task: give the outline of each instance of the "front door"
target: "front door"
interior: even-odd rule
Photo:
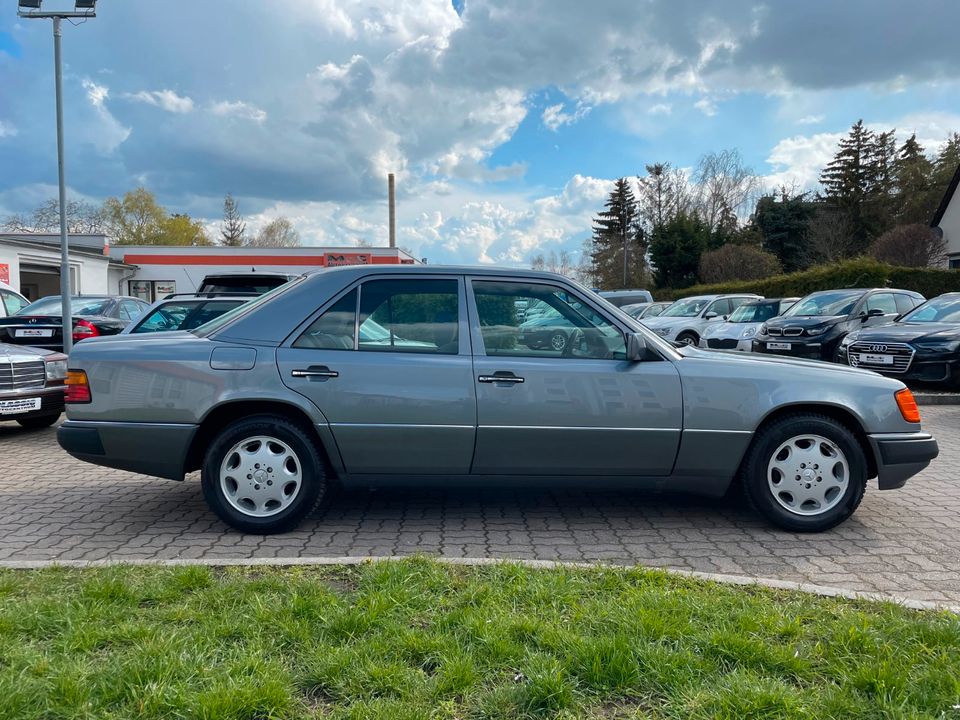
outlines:
[[[473,474],[511,474],[657,476],[670,474],[675,460],[682,427],[681,390],[678,373],[671,362],[658,358],[640,362],[627,362],[624,329],[571,288],[561,284],[472,278],[470,302],[478,417],[477,442],[473,465]]]
[[[451,277],[425,278],[408,276],[402,279],[370,279],[349,290],[327,308],[294,340],[278,350],[278,364],[284,383],[316,404],[328,420],[347,472],[353,474],[468,474],[474,447],[476,416],[476,404],[462,279]]]

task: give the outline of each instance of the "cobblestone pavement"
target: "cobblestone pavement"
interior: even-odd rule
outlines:
[[[813,583],[852,590],[890,593],[914,599],[956,603],[960,596],[960,406],[924,407],[925,427],[939,437],[941,456],[902,490],[882,493],[871,487],[856,515],[836,530],[817,535],[801,535],[774,530],[736,502],[670,497],[633,492],[412,490],[344,491],[296,532],[280,536],[242,535],[228,529],[205,508],[196,474],[179,483],[91,466],[68,457],[56,443],[54,429],[27,433],[12,423],[0,423],[0,507],[0,560],[60,560],[386,556],[419,553],[430,555],[629,563]]]

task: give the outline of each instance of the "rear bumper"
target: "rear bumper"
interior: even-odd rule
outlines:
[[[895,433],[870,435],[869,440],[877,460],[879,489],[883,490],[901,488],[909,478],[923,470],[939,453],[938,444],[931,434],[923,432],[914,433]]]
[[[78,459],[98,465],[175,480],[183,480],[186,457],[198,426],[189,424],[108,422],[67,420],[58,428],[57,439],[62,448]]]

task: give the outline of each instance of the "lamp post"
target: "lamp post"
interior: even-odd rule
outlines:
[[[18,14],[21,18],[32,19],[53,19],[57,135],[61,260],[60,280],[62,319],[62,336],[64,353],[69,353],[72,348],[72,337],[73,325],[70,301],[71,291],[68,238],[66,212],[66,190],[64,158],[61,40],[61,23],[63,19],[77,18],[84,19],[95,17],[96,0],[75,0],[74,11],[44,11],[41,7],[43,0],[18,0]]]

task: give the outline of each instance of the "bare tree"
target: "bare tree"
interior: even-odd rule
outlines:
[[[296,247],[300,245],[300,237],[290,220],[285,217],[280,217],[273,220],[263,227],[256,236],[249,241],[248,245],[255,247]]]
[[[942,265],[946,256],[947,242],[941,230],[921,224],[910,224],[896,227],[886,232],[874,241],[869,251],[870,255],[880,261],[895,265],[909,267],[933,267]]]
[[[531,269],[536,270],[554,272],[572,278],[574,277],[577,269],[573,262],[570,252],[562,248],[559,253],[555,250],[551,250],[549,254],[539,253],[531,259]]]
[[[669,163],[656,163],[644,166],[648,175],[638,178],[639,192],[638,204],[645,231],[651,236],[656,230],[673,219],[676,215],[689,209],[690,199],[689,182],[682,170],[672,168]]]
[[[699,266],[699,280],[705,283],[716,283],[741,280],[756,280],[765,278],[781,272],[781,265],[776,256],[753,246],[728,244],[718,249],[701,254]]]
[[[21,214],[8,216],[3,223],[3,229],[9,232],[26,233],[53,233],[59,231],[59,201],[52,197],[27,216]],[[68,231],[72,234],[101,234],[106,232],[107,224],[104,208],[84,201],[71,200],[67,202],[66,209]]]
[[[244,234],[246,225],[239,211],[239,207],[232,194],[228,193],[225,197],[223,219],[220,232],[223,245],[236,247],[244,244]]]
[[[733,148],[716,153],[711,153],[701,158],[694,176],[695,188],[695,202],[697,210],[711,232],[715,230],[724,216],[730,213],[738,217],[743,216],[743,210],[754,197],[759,188],[759,181],[750,168],[744,166],[740,153]]]
[[[834,262],[852,257],[858,254],[859,243],[855,235],[855,228],[848,214],[821,207],[813,216],[809,222],[807,234],[808,242],[808,263],[818,263]]]

